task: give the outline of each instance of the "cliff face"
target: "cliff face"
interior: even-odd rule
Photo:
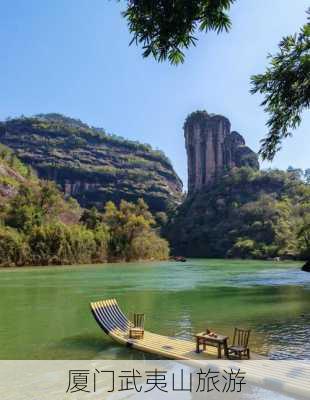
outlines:
[[[249,166],[255,169],[259,169],[259,163],[256,155],[250,148],[245,145],[245,140],[239,133],[230,131],[230,121],[226,118],[222,116],[209,114],[204,111],[198,111],[189,115],[184,124],[184,132],[188,163],[188,192],[191,194],[200,189],[213,183],[217,177],[223,172],[235,167]]]
[[[153,150],[150,146],[127,140],[118,136],[106,134],[103,129],[90,127],[80,121],[57,114],[49,114],[28,118],[19,118],[0,123],[0,142],[13,149],[19,158],[36,170],[41,178],[52,179],[60,185],[65,193],[77,199],[82,206],[89,207],[94,205],[101,208],[107,200],[118,202],[122,199],[135,201],[142,196],[152,211],[166,211],[169,207],[180,204],[182,197],[182,183],[173,169],[169,160],[162,152]]]

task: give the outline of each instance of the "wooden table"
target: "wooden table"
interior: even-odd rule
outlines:
[[[224,351],[224,355],[227,359],[228,357],[228,353],[227,344],[228,336],[220,335],[219,334],[215,337],[210,335],[205,332],[201,332],[201,333],[196,334],[196,352],[199,353],[200,351],[200,347],[201,343],[203,346],[203,350],[206,350],[206,345],[211,345],[209,346],[217,347],[218,351],[218,359],[221,359],[221,350],[223,346]]]

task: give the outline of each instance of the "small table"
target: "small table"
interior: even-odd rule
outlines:
[[[224,355],[227,359],[228,358],[228,354],[227,341],[229,337],[228,336],[220,335],[219,334],[215,337],[210,335],[205,332],[201,332],[201,333],[196,334],[196,352],[199,353],[200,351],[200,344],[204,345],[203,346],[203,349],[206,350],[206,345],[211,345],[209,346],[217,347],[218,351],[218,359],[221,359],[221,350],[223,346],[224,351]]]

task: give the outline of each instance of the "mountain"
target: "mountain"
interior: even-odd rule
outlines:
[[[22,161],[36,170],[40,178],[53,180],[60,185],[67,196],[71,196],[78,200],[79,204],[84,207],[94,206],[101,208],[109,200],[119,203],[121,199],[135,201],[141,197],[146,201],[152,212],[166,211],[180,204],[182,199],[182,183],[173,168],[168,158],[160,151],[152,149],[149,145],[127,140],[119,136],[107,134],[103,129],[89,126],[81,121],[58,114],[40,114],[33,117],[24,117],[9,119],[0,123],[0,142],[11,148]]]
[[[262,258],[279,257],[288,258],[295,257],[306,258],[309,253],[310,223],[310,186],[293,173],[277,170],[260,171],[249,167],[235,167],[218,178],[210,187],[202,189],[187,197],[165,229],[165,235],[170,242],[172,250],[174,254],[192,257],[215,257]]]
[[[226,117],[197,110],[188,116],[184,125],[184,134],[188,165],[188,196],[165,227],[165,234],[170,242],[174,254],[195,257],[233,257],[256,258],[283,257],[305,257],[309,253],[310,223],[310,185],[305,182],[300,171],[292,169],[288,172],[273,170],[260,172],[257,154],[246,146],[245,139],[237,131],[231,131],[230,121]]]

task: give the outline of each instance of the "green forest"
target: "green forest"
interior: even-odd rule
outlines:
[[[259,171],[246,167],[233,169],[222,175],[209,190],[203,190],[187,198],[175,215],[165,227],[165,234],[169,238],[173,252],[187,256],[202,257],[225,257],[265,259],[279,257],[286,259],[309,259],[310,253],[310,170],[303,171],[290,167],[288,171],[274,170]]]
[[[99,263],[111,261],[128,261],[142,259],[166,259],[169,254],[169,247],[167,241],[159,237],[156,228],[156,223],[145,202],[141,198],[135,203],[131,203],[124,200],[117,206],[110,201],[105,204],[104,210],[100,212],[95,208],[83,210],[73,198],[66,199],[53,182],[38,179],[30,167],[26,166],[9,150],[1,145],[0,161],[0,266],[47,265]]]
[[[79,222],[74,224],[67,224],[62,222],[56,208],[61,204],[58,192],[54,185],[49,183],[41,183],[35,191],[22,185],[15,199],[1,209],[1,215],[2,223],[0,229],[0,266],[49,265],[98,263],[113,261],[153,260],[167,259],[169,254],[168,242],[157,235],[156,231],[152,229],[154,220],[143,200],[138,200],[137,204],[121,201],[119,208],[112,202],[107,202],[104,213],[100,213],[94,208],[83,212]]]

